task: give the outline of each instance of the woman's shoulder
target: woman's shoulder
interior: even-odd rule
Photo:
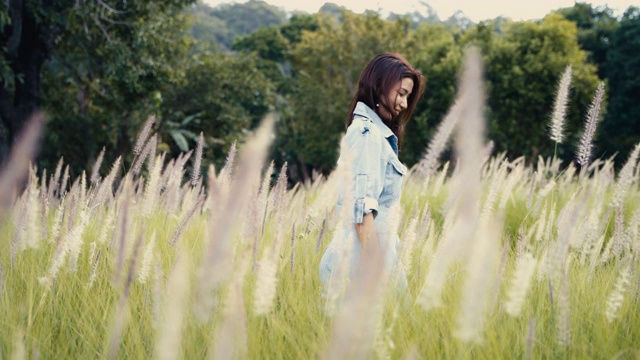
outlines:
[[[367,116],[355,114],[352,122],[347,129],[347,136],[351,135],[361,134],[365,134],[369,133],[373,135],[381,135],[380,131],[371,118],[367,117]]]

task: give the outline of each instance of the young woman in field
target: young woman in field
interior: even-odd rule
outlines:
[[[357,90],[349,108],[346,134],[342,141],[339,165],[345,168],[347,181],[342,183],[338,203],[338,212],[346,214],[343,227],[338,229],[322,258],[319,271],[322,283],[327,286],[332,275],[340,265],[345,253],[348,254],[349,278],[353,278],[364,254],[377,252],[383,260],[387,277],[401,287],[406,286],[406,279],[403,271],[397,260],[397,218],[399,211],[402,179],[408,169],[398,160],[398,147],[406,125],[414,111],[418,100],[424,91],[424,77],[401,56],[394,53],[386,53],[377,56],[370,61],[361,73]]]

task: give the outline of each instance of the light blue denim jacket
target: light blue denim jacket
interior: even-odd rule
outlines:
[[[392,215],[398,215],[403,175],[407,173],[407,168],[398,160],[398,139],[374,111],[362,102],[358,102],[354,111],[354,118],[343,139],[342,153],[348,150],[348,154],[340,154],[339,164],[345,156],[350,158],[348,173],[350,180],[342,184],[337,209],[339,215],[343,206],[353,207],[353,218],[345,220],[344,226],[336,232],[321,261],[320,268],[320,277],[323,283],[327,284],[339,259],[339,247],[350,238],[352,252],[349,260],[350,276],[354,274],[360,259],[360,244],[355,231],[354,223],[362,223],[364,215],[373,211],[378,239],[385,254],[385,263],[389,276],[397,267],[397,253],[396,248],[398,243],[397,224]],[[403,286],[406,281],[403,270],[397,282]]]
[[[375,112],[362,102],[358,102],[354,111],[354,120],[347,130],[344,141],[352,159],[352,172],[355,177],[353,183],[354,188],[352,193],[355,197],[354,216],[354,223],[362,223],[363,216],[373,211],[376,218],[381,208],[389,208],[400,200],[402,177],[406,172],[406,167],[398,160],[398,140],[394,133],[386,126]],[[342,196],[338,205],[342,206]]]

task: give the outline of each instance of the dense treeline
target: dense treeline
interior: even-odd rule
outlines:
[[[616,154],[621,163],[640,136],[640,74],[640,11],[632,6],[619,19],[607,8],[595,8],[583,2],[550,14],[541,20],[520,22],[498,19],[473,25],[463,20],[438,22],[431,12],[425,16],[392,14],[387,20],[373,12],[357,15],[328,3],[319,14],[288,14],[259,0],[213,8],[189,0],[143,2],[107,1],[66,4],[43,0],[32,2],[21,1],[0,3],[0,76],[0,134],[2,158],[28,113],[41,105],[50,116],[39,162],[40,168],[52,169],[62,155],[75,174],[88,169],[104,147],[108,161],[122,154],[129,165],[134,135],[149,116],[154,115],[159,150],[175,154],[193,147],[200,132],[205,135],[205,157],[220,166],[231,143],[241,141],[268,111],[275,110],[280,118],[272,156],[280,163],[289,162],[290,179],[299,180],[333,169],[349,102],[363,65],[376,54],[387,50],[401,53],[426,75],[427,91],[408,127],[400,158],[410,166],[419,160],[433,132],[453,101],[461,55],[465,47],[474,43],[482,49],[486,63],[488,136],[494,143],[494,152],[504,151],[512,158],[523,155],[529,159],[556,154],[570,162],[589,102],[600,80],[607,82],[607,107],[597,134],[596,158]],[[548,124],[559,77],[570,64],[573,72],[567,121],[567,140],[560,145],[547,140]]]

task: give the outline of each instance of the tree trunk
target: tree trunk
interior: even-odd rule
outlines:
[[[4,162],[7,157],[10,146],[14,139],[21,131],[27,118],[40,107],[41,68],[51,51],[51,47],[58,31],[56,26],[48,21],[48,17],[40,14],[37,20],[33,13],[40,10],[46,14],[51,10],[53,0],[43,1],[38,4],[30,4],[21,0],[9,0],[9,14],[11,18],[11,24],[0,30],[0,39],[6,40],[5,58],[13,74],[13,81],[4,81],[0,89],[0,161]]]

